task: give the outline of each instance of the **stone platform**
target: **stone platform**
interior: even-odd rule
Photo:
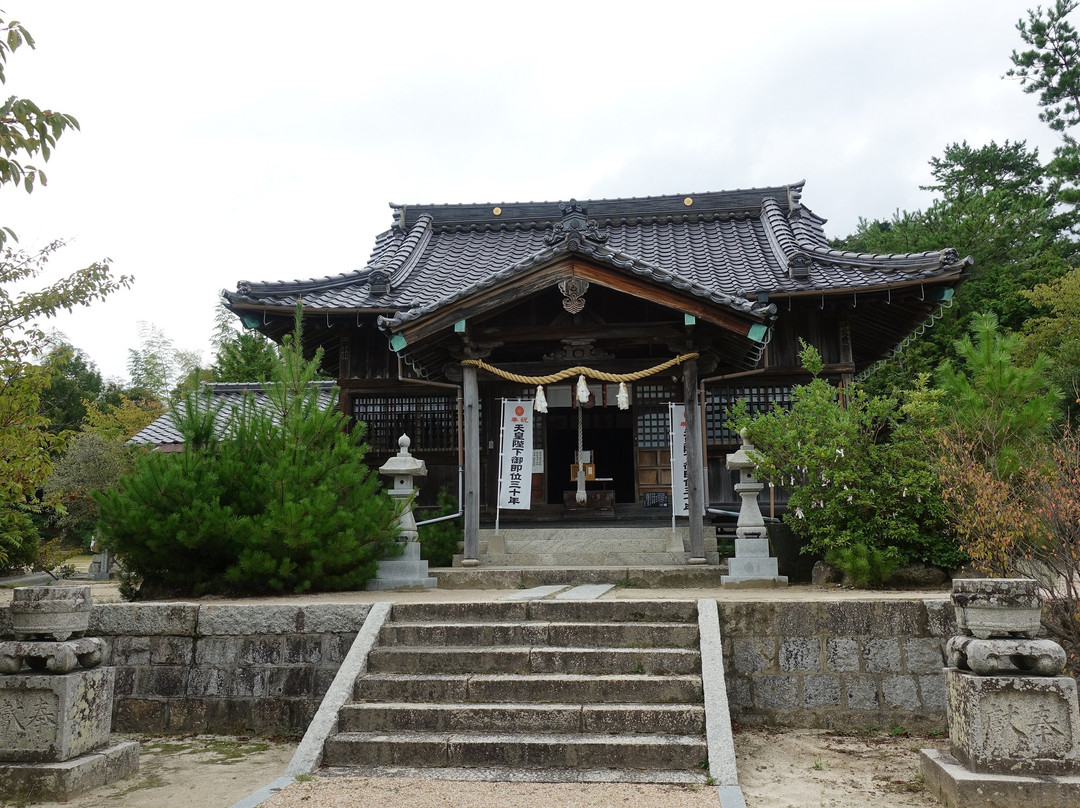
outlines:
[[[124,778],[139,771],[139,744],[133,740],[108,745],[70,760],[44,763],[20,763],[0,762],[0,795],[14,804],[22,804],[49,801],[65,801],[89,790]]]
[[[963,765],[946,750],[923,749],[921,753],[921,770],[926,788],[946,806],[978,806],[984,808],[1062,808],[1075,805],[1080,788],[1080,776],[1068,775],[1011,775],[974,772]]]
[[[436,568],[429,571],[438,580],[438,589],[515,589],[549,585],[608,584],[633,588],[652,589],[658,588],[685,589],[720,588],[720,578],[726,571],[726,564],[716,565],[615,566],[495,566]]]

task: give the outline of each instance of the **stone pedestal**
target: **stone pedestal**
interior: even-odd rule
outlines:
[[[1076,680],[1065,676],[983,676],[951,668],[945,670],[948,704],[948,719],[951,750],[954,757],[974,772],[1021,774],[1080,774],[1080,712],[1078,708]]]
[[[944,670],[947,694],[950,751],[922,750],[922,771],[928,789],[951,808],[1015,808],[1051,808],[1080,805],[1080,714],[1076,679],[1060,675],[1066,662],[1063,650],[1050,640],[1036,639],[1042,603],[1032,580],[954,580],[953,597],[958,624],[965,636],[952,637],[946,647],[950,666]]]
[[[778,575],[778,560],[771,556],[765,523],[758,502],[758,495],[765,486],[754,477],[756,465],[748,453],[754,449],[743,430],[743,446],[736,452],[727,456],[727,468],[740,471],[740,482],[733,487],[742,499],[736,528],[735,557],[728,559],[728,574],[721,577],[721,586],[743,588],[787,586],[787,577]]]
[[[89,587],[50,588],[30,587],[15,590],[11,617],[18,639],[0,643],[0,802],[64,801],[81,792],[127,776],[138,770],[138,743],[110,744],[115,669],[97,667],[103,659],[106,644],[99,638],[83,637],[90,606]]]

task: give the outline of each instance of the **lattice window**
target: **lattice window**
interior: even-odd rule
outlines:
[[[674,400],[675,390],[670,384],[634,384],[634,392],[637,447],[642,448],[654,448],[670,446],[670,422],[668,404]]]
[[[412,440],[411,453],[457,450],[457,400],[452,396],[435,394],[410,396],[358,395],[352,397],[352,417],[367,424],[366,440],[374,452],[398,452],[398,438],[404,433]]]
[[[714,388],[708,392],[706,403],[706,434],[708,444],[736,444],[742,441],[736,432],[727,426],[727,411],[739,400],[746,400],[749,412],[754,413],[765,412],[771,409],[774,401],[787,410],[791,405],[791,387],[783,385],[774,386]]]

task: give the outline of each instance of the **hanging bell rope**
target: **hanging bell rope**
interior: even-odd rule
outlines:
[[[656,366],[640,371],[622,374],[609,373],[582,366],[576,366],[547,376],[527,376],[502,370],[479,359],[463,359],[461,364],[474,366],[507,380],[529,385],[538,385],[551,384],[576,375],[583,375],[594,379],[613,383],[632,382],[664,371],[700,355],[696,352],[680,355]]]

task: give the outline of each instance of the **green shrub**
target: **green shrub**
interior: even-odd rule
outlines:
[[[458,543],[463,539],[463,523],[461,518],[418,526],[419,541],[421,545],[421,557],[435,567],[451,567],[453,562],[453,556],[457,551]],[[441,488],[437,496],[436,512],[421,518],[436,518],[456,513],[458,509],[456,498],[449,493],[446,488]]]
[[[320,356],[305,362],[301,356],[300,311],[293,336],[286,339],[274,380],[264,387],[269,405],[256,409],[250,399],[232,413],[225,436],[215,426],[218,409],[206,394],[190,395],[175,416],[185,442],[183,453],[151,453],[138,459],[134,473],[120,479],[117,489],[97,494],[100,535],[127,571],[124,591],[144,597],[215,593],[252,594],[314,590],[359,590],[374,576],[379,558],[398,553],[396,507],[382,491],[376,478],[364,464],[363,425],[349,433],[335,404],[320,405],[318,390],[312,387]]]
[[[939,392],[927,389],[924,382],[894,398],[871,396],[856,387],[848,387],[842,400],[839,390],[819,375],[823,367],[819,352],[804,343],[800,357],[805,368],[816,376],[810,383],[793,387],[790,411],[778,407],[752,418],[741,401],[730,413],[737,428],[745,428],[756,447],[757,477],[789,491],[790,497],[784,521],[806,543],[801,551],[826,556],[835,549],[859,547],[893,553],[897,564],[919,561],[947,568],[955,567],[964,559],[948,526],[934,454],[939,412]]]
[[[860,543],[846,546],[833,547],[826,555],[825,561],[840,571],[851,584],[857,588],[872,588],[882,586],[899,565],[898,552],[894,547],[884,548],[870,547]]]

